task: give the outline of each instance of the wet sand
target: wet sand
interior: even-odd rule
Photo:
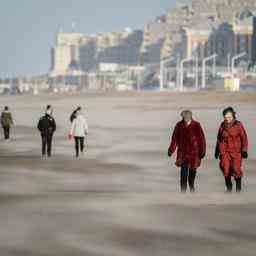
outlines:
[[[188,93],[182,95],[174,93],[124,93],[120,94],[110,93],[105,94],[95,93],[67,96],[45,95],[38,97],[27,96],[1,97],[1,107],[8,104],[13,112],[15,123],[13,138],[10,142],[3,141],[1,132],[0,150],[0,256],[23,256],[134,256],[233,255],[255,255],[256,245],[256,136],[256,93],[214,93],[205,92],[200,94]],[[197,192],[192,195],[188,193],[184,195],[179,193],[179,171],[174,165],[175,159],[168,159],[166,155],[171,131],[180,117],[179,112],[186,107],[193,110],[195,119],[202,123],[207,137],[207,156],[198,172],[197,185]],[[244,192],[240,194],[225,194],[223,178],[218,168],[218,164],[213,155],[217,130],[220,122],[222,108],[233,105],[238,112],[238,118],[245,124],[250,140],[249,159],[244,162]],[[73,142],[67,139],[70,124],[69,115],[78,104],[85,107],[89,125],[89,135],[87,141],[87,152],[77,160],[74,156]],[[46,104],[53,104],[57,126],[57,131],[54,138],[54,150],[52,159],[43,159],[40,155],[40,138],[36,129],[36,124]]]

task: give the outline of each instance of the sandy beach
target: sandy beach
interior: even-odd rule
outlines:
[[[11,108],[15,122],[11,141],[5,142],[1,131],[0,151],[0,255],[7,256],[160,256],[206,256],[221,255],[244,256],[255,255],[256,245],[256,134],[256,93],[200,92],[202,93],[120,93],[93,93],[77,95],[8,96],[0,98],[1,110],[6,104]],[[171,132],[179,119],[181,110],[188,108],[193,111],[195,119],[201,122],[206,134],[207,142],[207,156],[199,170],[196,185],[197,193],[179,194],[179,171],[174,164],[175,158],[167,159],[167,151]],[[238,119],[245,124],[250,142],[249,159],[244,162],[243,168],[245,175],[243,182],[244,191],[240,194],[226,194],[222,174],[214,157],[214,149],[218,127],[222,119],[222,109],[231,105],[238,111]],[[87,149],[85,154],[78,159],[75,158],[74,143],[67,138],[70,127],[69,117],[73,109],[79,105],[83,106],[89,125],[89,134],[86,140]],[[36,128],[38,119],[42,115],[47,104],[52,104],[57,125],[57,131],[54,137],[53,154],[52,159],[41,159],[41,139]]]

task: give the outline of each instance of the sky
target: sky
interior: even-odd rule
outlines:
[[[71,31],[72,22],[76,22],[76,31],[86,34],[94,34],[98,32],[111,31],[120,31],[127,27],[134,29],[138,29],[143,28],[146,23],[152,21],[158,16],[165,14],[167,10],[174,6],[177,0],[5,0],[1,3],[0,14],[0,30],[1,34],[0,45],[0,78],[10,77],[18,75],[29,75],[45,73],[49,71],[51,58],[50,53],[51,48],[55,45],[56,33],[61,29],[68,32]]]

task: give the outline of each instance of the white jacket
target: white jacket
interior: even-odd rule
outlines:
[[[71,127],[70,134],[75,137],[86,137],[84,136],[88,134],[88,125],[86,120],[83,115],[78,115],[73,121]]]

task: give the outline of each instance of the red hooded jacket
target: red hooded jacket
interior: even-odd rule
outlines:
[[[229,127],[225,124],[225,122],[222,123],[219,129],[216,148],[220,154],[221,155],[222,155],[228,152],[231,153],[240,153],[243,151],[247,152],[248,148],[248,140],[246,132],[243,125],[240,121],[235,120],[233,124]]]
[[[174,130],[169,148],[169,154],[173,154],[177,147],[177,155],[176,164],[179,168],[183,164],[188,164],[189,168],[198,168],[201,163],[201,159],[205,156],[206,152],[206,142],[204,133],[200,123],[193,120],[191,121],[190,125],[186,125],[185,121],[182,120],[176,124],[176,126]]]

